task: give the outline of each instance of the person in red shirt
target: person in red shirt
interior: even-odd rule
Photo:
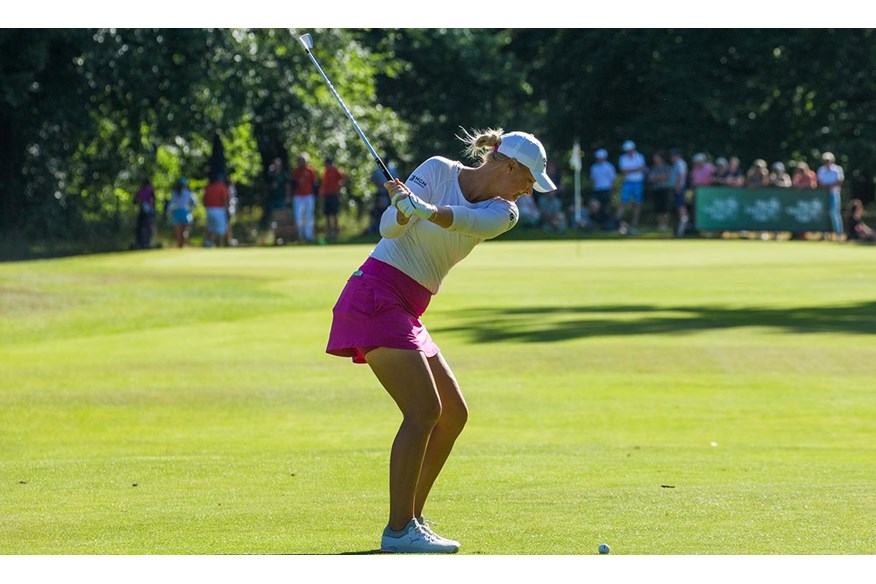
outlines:
[[[816,173],[809,166],[806,162],[801,161],[796,163],[792,177],[792,186],[798,190],[804,190],[809,189],[814,190],[818,188],[818,183]],[[796,232],[792,234],[792,239],[799,240],[806,240],[811,236],[804,232]]]
[[[326,157],[324,161],[325,166],[319,188],[319,195],[322,202],[323,213],[326,219],[326,236],[329,241],[336,241],[339,235],[338,220],[338,215],[340,207],[340,191],[341,187],[346,181],[346,175],[342,172],[334,165],[332,157]]]
[[[205,246],[210,247],[214,246],[218,247],[226,241],[226,235],[228,224],[227,210],[229,198],[229,192],[225,182],[214,176],[204,190],[204,204],[206,211],[208,237],[205,241]]]
[[[293,207],[299,241],[305,241],[309,243],[314,241],[314,212],[318,178],[316,171],[309,165],[309,156],[306,152],[297,157],[297,165],[292,174],[293,193]]]
[[[818,183],[816,173],[810,168],[806,162],[798,162],[795,167],[793,174],[793,186],[798,189],[817,189]]]

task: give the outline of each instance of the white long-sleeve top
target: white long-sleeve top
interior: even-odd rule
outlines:
[[[489,200],[472,203],[466,200],[459,185],[458,176],[463,167],[460,162],[436,156],[425,161],[410,175],[405,184],[418,197],[437,206],[450,206],[453,212],[453,224],[447,229],[413,216],[406,225],[398,225],[396,208],[392,206],[386,209],[381,218],[380,229],[382,237],[370,256],[394,266],[436,295],[442,281],[452,267],[467,256],[477,244],[497,236],[513,228],[520,215],[515,203],[497,197]]]

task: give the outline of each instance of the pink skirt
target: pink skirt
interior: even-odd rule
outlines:
[[[370,257],[348,280],[333,310],[333,318],[326,352],[333,355],[352,358],[354,363],[366,363],[365,354],[374,348],[381,347],[423,351],[428,358],[439,354],[439,349],[419,319],[428,306],[432,296],[430,291],[398,269],[382,261]]]

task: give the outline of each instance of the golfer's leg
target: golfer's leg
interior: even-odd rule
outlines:
[[[455,377],[441,354],[427,359],[428,360],[441,402],[441,415],[430,436],[417,485],[416,499],[414,508],[415,516],[420,516],[426,500],[437,477],[444,465],[452,449],[456,439],[462,431],[468,418],[468,408]]]
[[[393,443],[390,462],[390,508],[389,527],[394,530],[401,530],[416,516],[414,512],[417,484],[430,436],[441,415],[442,406],[426,357],[422,352],[381,347],[367,353],[366,360],[380,382],[397,404],[403,415],[403,420]]]

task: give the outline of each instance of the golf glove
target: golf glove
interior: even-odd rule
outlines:
[[[394,203],[396,207],[404,216],[409,218],[413,216],[422,219],[427,220],[434,216],[437,212],[437,207],[424,201],[412,193],[405,198],[395,197]]]

